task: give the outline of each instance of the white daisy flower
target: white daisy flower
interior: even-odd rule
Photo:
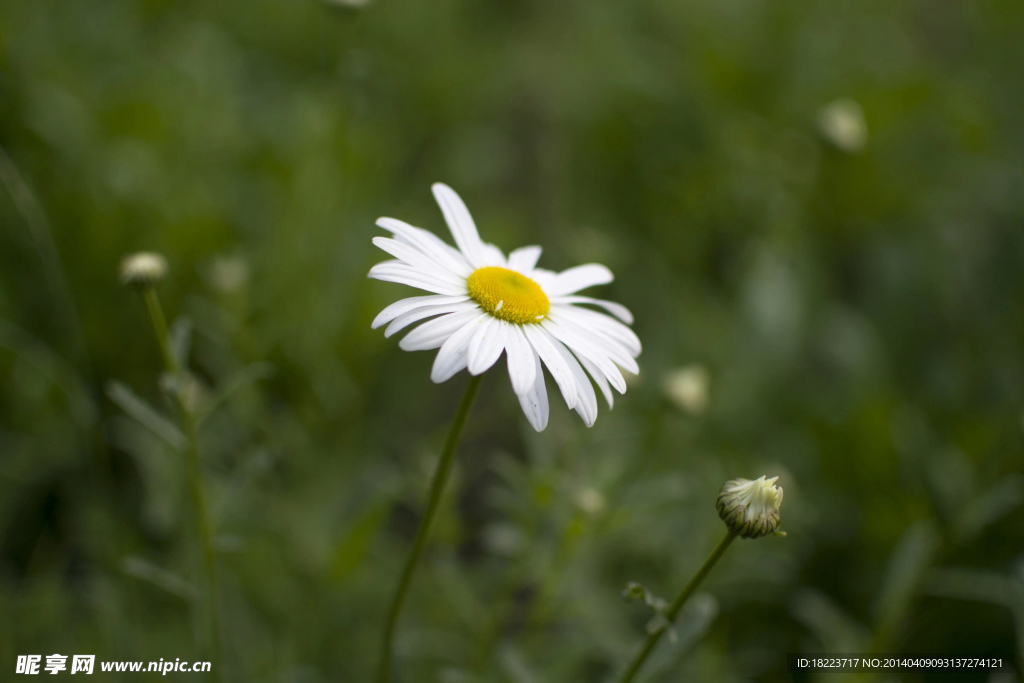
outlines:
[[[621,370],[638,374],[637,356],[641,353],[641,343],[630,327],[633,316],[623,305],[577,294],[584,289],[613,281],[611,270],[600,264],[585,264],[557,273],[536,267],[542,249],[538,246],[521,247],[506,256],[498,247],[482,241],[467,207],[452,189],[438,182],[431,187],[458,248],[453,248],[432,233],[392,218],[381,218],[376,223],[394,236],[373,238],[374,244],[396,258],[374,266],[368,274],[372,278],[414,286],[433,294],[403,299],[385,308],[372,323],[373,329],[387,324],[385,335],[389,337],[413,324],[432,318],[407,334],[398,345],[408,351],[439,349],[430,378],[436,383],[444,382],[465,368],[474,376],[485,372],[505,354],[512,386],[531,425],[539,432],[547,426],[549,407],[542,365],[548,368],[569,408],[577,411],[589,427],[597,420],[597,400],[591,377],[611,407],[614,389],[623,394],[627,388]]]

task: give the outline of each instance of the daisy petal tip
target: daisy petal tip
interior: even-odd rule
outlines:
[[[457,373],[451,374],[440,374],[436,372],[432,371],[430,377],[431,381],[436,384],[441,384],[447,381]]]
[[[596,410],[587,410],[578,405],[575,410],[580,417],[587,428],[592,428],[596,422],[597,416]]]
[[[524,413],[531,427],[538,433],[543,432],[546,428],[548,423],[547,420],[547,416],[542,414],[538,414],[540,411],[539,406],[535,406],[535,410],[538,411],[532,413],[524,410]]]
[[[444,183],[436,182],[431,185],[432,193],[435,199],[439,204],[444,205],[447,200],[453,199],[461,204],[462,202],[461,198],[451,187]]]

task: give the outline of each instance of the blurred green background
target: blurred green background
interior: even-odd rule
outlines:
[[[486,239],[506,249],[542,243],[547,269],[603,261],[618,277],[598,294],[630,306],[644,347],[639,378],[590,430],[553,395],[549,430],[533,433],[500,371],[490,373],[474,411],[438,523],[398,631],[398,676],[402,682],[602,682],[617,673],[638,644],[652,612],[619,596],[632,580],[671,600],[723,532],[713,501],[726,478],[781,475],[785,537],[736,543],[640,677],[647,681],[791,681],[786,653],[885,651],[988,655],[1024,662],[1024,86],[1024,13],[1018,0],[736,0],[336,2],[252,0],[2,0],[0,23],[0,667],[7,681],[19,653],[95,653],[100,660],[203,659],[192,602],[199,565],[174,409],[160,387],[160,356],[138,296],[116,282],[121,256],[144,248],[165,253],[172,270],[159,293],[185,344],[199,408],[216,406],[202,427],[201,445],[218,537],[228,681],[370,681],[387,606],[425,499],[430,474],[466,378],[431,384],[432,353],[405,353],[369,324],[381,307],[415,291],[365,278],[369,266],[388,257],[371,246],[377,216],[395,216],[449,237],[428,185],[447,181],[465,198]],[[1014,673],[900,673],[893,680],[1014,681]]]

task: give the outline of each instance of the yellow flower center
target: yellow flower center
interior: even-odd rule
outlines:
[[[540,322],[548,315],[550,303],[546,295],[538,284],[520,273],[501,267],[483,267],[474,271],[466,281],[470,297],[492,316],[517,324],[535,324]]]

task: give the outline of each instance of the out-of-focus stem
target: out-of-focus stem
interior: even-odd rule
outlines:
[[[204,593],[206,606],[206,627],[211,639],[212,671],[219,681],[222,677],[221,627],[219,603],[219,591],[213,530],[208,507],[198,445],[198,436],[195,416],[187,402],[185,394],[185,377],[181,366],[170,345],[169,330],[164,314],[155,290],[151,287],[143,289],[142,294],[163,358],[166,369],[175,383],[173,394],[176,400],[186,440],[186,466],[197,531],[202,551],[206,582]]]

